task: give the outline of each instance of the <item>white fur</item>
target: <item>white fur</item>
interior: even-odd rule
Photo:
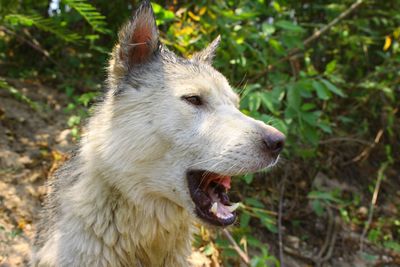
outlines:
[[[139,91],[130,89],[117,100],[109,95],[99,110],[90,121],[87,132],[82,141],[82,148],[79,155],[83,163],[77,171],[84,175],[74,186],[60,193],[62,216],[51,239],[37,252],[33,261],[35,266],[187,266],[186,259],[190,252],[192,229],[191,223],[196,217],[193,212],[194,205],[190,197],[185,174],[188,169],[202,169],[228,175],[251,172],[269,165],[273,161],[262,151],[259,140],[262,131],[271,130],[267,126],[240,113],[236,107],[238,100],[223,76],[216,72],[191,73],[186,70],[173,70],[187,73],[186,79],[177,79],[165,82],[164,89],[156,88],[143,88]],[[210,106],[200,112],[179,97],[188,93],[201,94]],[[212,69],[205,65],[208,71]]]
[[[117,45],[110,63],[108,80],[110,89],[89,122],[76,159],[70,166],[71,171],[58,178],[58,182],[66,181],[56,192],[58,206],[53,207],[54,213],[50,218],[51,225],[44,224],[48,229],[34,248],[32,266],[146,266],[150,267],[167,266],[188,266],[187,258],[190,254],[193,229],[193,222],[197,217],[194,212],[195,206],[190,196],[186,174],[189,169],[206,170],[224,175],[236,175],[254,171],[273,165],[276,159],[267,153],[263,141],[265,133],[275,133],[276,129],[242,114],[238,109],[238,98],[224,77],[207,63],[195,59],[183,62],[167,56],[163,59],[156,58],[143,67],[143,71],[133,74],[129,73],[125,64],[119,57],[121,48]],[[194,106],[181,98],[187,95],[199,95],[205,103],[201,106]],[[195,57],[209,59],[213,57],[203,53]],[[130,78],[140,79],[140,85],[130,82]],[[68,182],[69,177],[77,177],[75,181]]]

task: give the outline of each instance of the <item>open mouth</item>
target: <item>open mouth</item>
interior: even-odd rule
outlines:
[[[231,177],[222,175],[216,173],[200,170],[190,170],[187,174],[189,189],[191,197],[196,207],[195,209],[197,216],[206,222],[218,226],[226,226],[234,223],[237,215],[235,211],[238,207],[240,203],[231,203],[227,194],[227,193],[230,188]]]

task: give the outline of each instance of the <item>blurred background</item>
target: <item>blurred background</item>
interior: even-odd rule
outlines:
[[[400,266],[400,46],[400,0],[352,0],[276,0],[180,1],[152,1],[163,44],[180,55],[187,56],[204,47],[218,35],[223,38],[213,65],[230,80],[232,86],[241,96],[241,112],[277,127],[287,135],[287,145],[279,165],[268,172],[239,177],[233,181],[233,199],[242,201],[238,223],[226,231],[200,227],[194,243],[194,257],[200,266]],[[91,111],[91,106],[104,90],[105,68],[119,28],[131,15],[137,1],[119,0],[0,0],[0,266],[25,266],[41,202],[46,192],[44,182],[67,158],[80,136],[83,123]]]

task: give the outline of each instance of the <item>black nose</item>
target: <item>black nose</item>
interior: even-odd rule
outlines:
[[[269,133],[264,136],[263,141],[267,150],[273,155],[276,156],[281,152],[284,147],[285,141],[285,135],[280,132],[276,130],[275,132]]]

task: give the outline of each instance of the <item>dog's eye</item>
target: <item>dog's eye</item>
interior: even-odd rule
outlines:
[[[202,105],[203,103],[203,102],[200,96],[195,95],[192,95],[188,96],[184,96],[181,98],[193,105],[198,106]]]

